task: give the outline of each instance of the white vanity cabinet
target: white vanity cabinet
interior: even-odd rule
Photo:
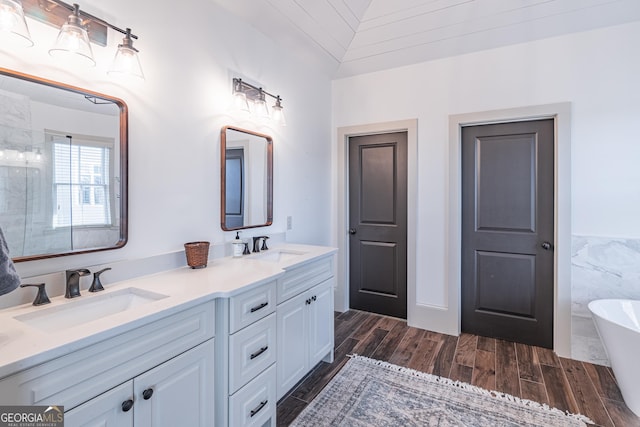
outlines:
[[[119,427],[133,426],[138,427],[174,427],[179,425],[198,426],[209,426],[214,415],[212,403],[213,397],[214,343],[212,339],[188,351],[65,413],[65,424],[71,427],[78,426],[97,425]]]
[[[272,280],[250,290],[229,298],[221,298],[217,299],[216,363],[216,426],[242,427],[247,426],[275,426],[277,397],[276,392],[276,280]]]
[[[215,304],[211,301],[181,311],[71,352],[65,355],[9,376],[0,381],[0,401],[7,405],[64,405],[66,425],[73,427],[82,425],[145,426],[167,426],[184,425],[205,427],[211,425],[214,418],[214,358]],[[132,403],[128,411],[122,410]]]
[[[334,335],[333,291],[334,283],[332,257],[326,257],[286,271],[285,275],[279,280],[279,303],[277,307],[278,348],[277,361],[277,398],[280,399],[319,362],[324,359],[330,363],[333,359]]]

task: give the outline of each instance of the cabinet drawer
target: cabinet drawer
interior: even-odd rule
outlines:
[[[208,302],[161,319],[61,357],[8,377],[0,381],[0,400],[5,404],[36,405],[62,405],[69,410],[111,388],[126,381],[155,366],[213,337],[215,328],[214,321],[214,302]]]
[[[279,280],[277,291],[277,303],[279,304],[294,296],[299,294],[312,287],[333,276],[333,257],[326,257],[308,264],[288,270]]]
[[[275,426],[276,408],[276,374],[275,365],[273,365],[236,393],[229,398],[229,425],[234,427],[239,426],[262,426],[271,418],[271,425]]]
[[[233,394],[240,388],[276,361],[276,316],[274,312],[266,318],[230,336],[229,341],[229,394]]]
[[[260,287],[236,296],[230,298],[229,306],[230,326],[230,333],[233,333],[261,319],[274,312],[276,308],[276,280]]]

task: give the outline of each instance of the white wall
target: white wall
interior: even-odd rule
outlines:
[[[448,240],[449,115],[567,102],[571,102],[571,176],[572,234],[632,238],[640,238],[640,169],[636,166],[640,155],[636,126],[640,112],[640,57],[636,54],[640,37],[640,22],[496,49],[333,81],[333,128],[413,118],[418,118],[418,170],[417,279],[417,300],[408,303],[442,307],[457,303],[446,300],[448,284],[446,251]],[[334,166],[339,144],[334,138]],[[433,330],[449,329],[441,325],[430,325]],[[334,235],[341,235],[342,231],[334,229]]]
[[[205,240],[217,243],[232,239],[234,233],[223,233],[220,227],[219,203],[220,195],[220,128],[231,124],[269,134],[274,138],[274,224],[270,228],[247,231],[245,235],[285,232],[286,216],[293,216],[293,229],[287,232],[288,241],[321,244],[329,244],[330,156],[330,81],[283,50],[269,39],[211,2],[191,0],[162,4],[149,0],[114,0],[110,1],[86,0],[80,7],[122,28],[129,27],[141,38],[133,44],[140,50],[140,57],[146,77],[146,81],[119,81],[107,76],[106,70],[123,36],[110,30],[108,48],[93,47],[98,66],[88,70],[74,70],[54,61],[47,53],[58,30],[28,19],[35,46],[27,49],[0,47],[0,64],[6,68],[55,80],[121,98],[129,108],[129,242],[123,249],[17,264],[18,271],[23,277],[73,268],[141,258],[182,250],[184,241]],[[231,115],[228,111],[231,100],[231,79],[235,76],[245,77],[263,85],[265,89],[282,97],[288,125],[283,128],[269,128]]]

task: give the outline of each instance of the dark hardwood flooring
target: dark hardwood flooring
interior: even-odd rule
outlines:
[[[611,370],[607,367],[558,357],[552,350],[467,334],[455,337],[410,327],[402,320],[351,310],[344,313],[335,313],[335,359],[332,364],[321,362],[286,396],[277,405],[277,426],[287,426],[324,387],[348,360],[346,355],[354,353],[479,386],[488,389],[501,391],[516,396],[548,404],[553,407],[588,416],[599,426],[616,427],[640,426],[640,420],[625,405]]]

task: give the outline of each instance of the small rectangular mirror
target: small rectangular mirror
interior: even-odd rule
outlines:
[[[121,99],[64,84],[0,68],[0,221],[13,261],[19,262],[123,247],[127,240],[127,106]]]
[[[227,231],[272,225],[273,216],[273,142],[270,136],[231,126],[225,126],[221,132],[221,226],[223,230]]]

